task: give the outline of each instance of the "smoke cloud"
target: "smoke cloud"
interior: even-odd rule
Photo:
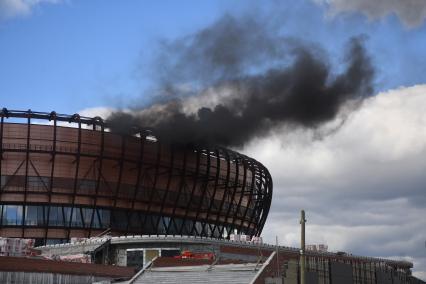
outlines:
[[[281,36],[275,26],[268,21],[254,20],[248,17],[236,18],[229,16],[224,16],[212,25],[189,36],[168,42],[162,42],[160,51],[153,70],[157,77],[159,94],[150,106],[139,108],[133,108],[131,112],[115,112],[108,118],[114,131],[129,131],[129,126],[133,124],[153,129],[154,134],[162,140],[179,143],[212,144],[226,146],[242,146],[253,138],[268,134],[276,126],[287,125],[291,128],[316,128],[333,119],[345,108],[356,105],[373,93],[372,83],[374,72],[370,59],[365,50],[362,37],[354,38],[348,42],[342,65],[337,68],[341,72],[335,72],[322,49],[295,39]]]

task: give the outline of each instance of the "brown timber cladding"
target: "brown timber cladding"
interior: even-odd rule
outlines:
[[[32,238],[47,240],[52,239],[66,240],[72,237],[87,237],[96,235],[109,228],[116,235],[136,234],[195,235],[223,238],[235,229],[250,236],[260,235],[268,213],[272,194],[272,180],[266,168],[255,160],[227,149],[219,148],[210,149],[194,147],[181,147],[161,143],[145,130],[140,130],[137,136],[121,135],[109,132],[106,124],[99,118],[81,118],[77,115],[67,116],[54,113],[14,112],[2,109],[0,135],[1,143],[0,236]],[[47,125],[34,124],[34,119],[43,119]],[[74,127],[64,127],[60,123],[67,125],[71,122]],[[25,123],[14,123],[24,118]],[[7,121],[12,117],[16,118],[11,122]]]

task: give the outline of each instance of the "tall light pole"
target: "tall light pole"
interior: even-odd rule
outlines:
[[[305,211],[303,210],[301,210],[301,217],[300,221],[301,227],[301,240],[300,259],[300,284],[304,284],[306,283],[305,280],[305,225],[306,221],[305,216]]]

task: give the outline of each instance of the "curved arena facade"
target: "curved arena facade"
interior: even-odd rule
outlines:
[[[107,122],[98,117],[92,118],[82,117],[78,114],[68,115],[27,111],[14,111],[3,109],[0,113],[1,120],[0,133],[0,173],[1,179],[0,202],[0,237],[35,238],[37,244],[44,244],[64,242],[73,237],[92,237],[107,231],[114,235],[191,235],[204,237],[227,238],[233,230],[252,236],[259,236],[266,220],[272,197],[272,179],[267,169],[254,159],[224,148],[182,147],[162,143],[147,130],[138,129],[133,137],[110,132]]]

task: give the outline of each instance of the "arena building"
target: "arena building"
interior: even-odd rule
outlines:
[[[123,135],[111,132],[107,123],[101,117],[87,118],[77,114],[71,115],[2,109],[0,113],[1,120],[0,133],[0,173],[1,179],[0,202],[0,237],[34,238],[37,245],[67,242],[73,237],[82,238],[94,237],[107,231],[111,235],[189,235],[202,237],[229,238],[230,233],[235,231],[252,237],[260,235],[270,208],[272,193],[272,179],[267,169],[254,159],[224,148],[190,147],[161,143],[153,133],[145,129],[135,129],[136,135]]]
[[[0,199],[0,237],[35,239],[37,255],[29,258],[13,257],[8,253],[0,259],[0,281],[6,283],[91,283],[95,281],[127,281],[122,283],[235,283],[239,284],[298,283],[302,276],[299,249],[265,244],[259,238],[267,217],[272,197],[272,179],[267,169],[255,160],[233,151],[218,147],[181,146],[163,143],[148,129],[134,129],[135,136],[111,132],[109,123],[98,117],[90,118],[77,115],[65,115],[27,111],[14,111],[3,109],[0,113],[0,174],[1,178]],[[425,283],[411,275],[413,264],[409,262],[357,256],[342,252],[335,253],[311,250],[305,252],[306,266],[303,270],[307,283],[336,284],[342,283],[403,284]],[[67,263],[76,259],[91,263]]]

